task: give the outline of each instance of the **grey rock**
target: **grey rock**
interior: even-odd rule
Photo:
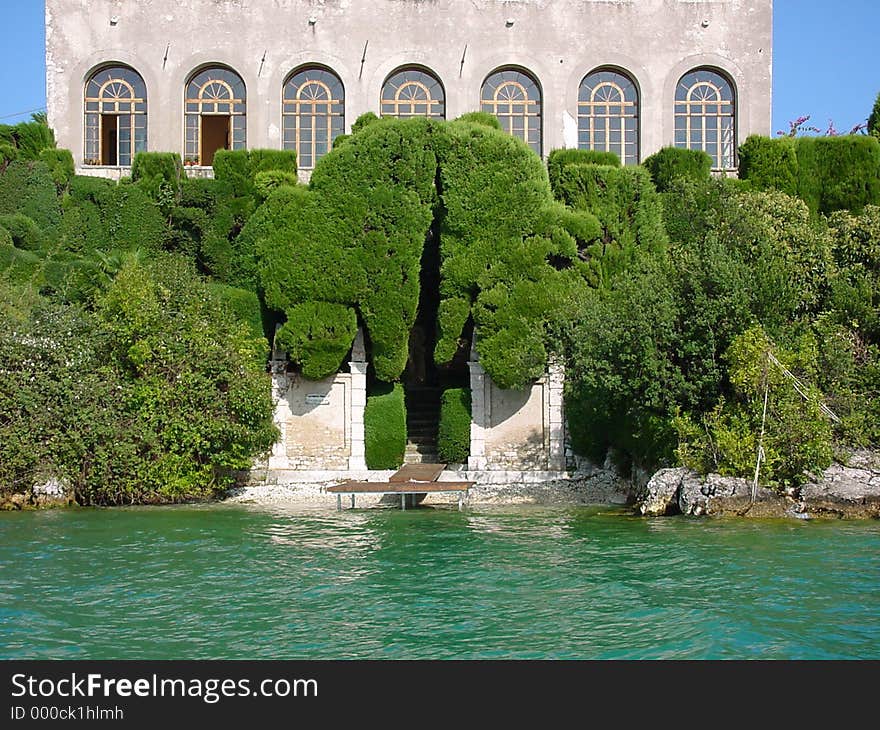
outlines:
[[[678,494],[684,480],[692,475],[699,478],[695,473],[685,467],[662,469],[655,473],[648,482],[637,505],[640,513],[646,516],[661,516],[678,512]]]
[[[752,500],[752,484],[748,479],[710,474],[704,479],[697,477],[683,481],[679,496],[679,506],[682,513],[687,515],[730,516],[746,516],[758,518],[783,517],[791,507],[791,500],[784,495],[759,485]]]
[[[815,516],[826,516],[857,519],[880,518],[880,459],[876,453],[868,452],[860,452],[852,456],[846,466],[835,463],[825,471],[820,479],[809,482],[802,486],[800,495],[803,506],[803,512]]]

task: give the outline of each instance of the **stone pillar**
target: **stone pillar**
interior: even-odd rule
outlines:
[[[487,465],[485,453],[485,431],[489,427],[491,415],[491,403],[487,398],[486,386],[487,376],[479,362],[473,361],[468,363],[470,374],[471,400],[472,418],[471,416],[470,454],[468,460],[468,470],[484,470]]]
[[[359,328],[352,349],[352,360],[349,364],[351,375],[351,395],[348,418],[350,424],[351,442],[349,465],[349,470],[366,470],[365,450],[364,415],[366,403],[366,383],[367,365],[363,333]]]
[[[272,395],[275,406],[273,420],[280,433],[280,437],[273,446],[269,461],[269,468],[282,470],[289,468],[287,436],[287,424],[291,414],[289,405],[286,397],[289,387],[289,380],[283,369],[285,363],[281,361],[281,371],[277,368],[275,359],[272,363]]]
[[[564,367],[559,362],[550,362],[548,369],[548,395],[549,413],[548,424],[549,430],[548,469],[556,471],[564,471],[566,467],[565,448],[564,403],[563,396],[565,377]]]

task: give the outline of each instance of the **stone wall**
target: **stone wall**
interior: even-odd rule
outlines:
[[[390,74],[402,66],[420,66],[433,71],[445,89],[447,119],[479,109],[481,84],[495,69],[508,66],[526,69],[535,77],[542,92],[542,148],[545,155],[552,149],[578,146],[578,89],[585,75],[604,66],[624,70],[632,77],[639,92],[639,142],[641,159],[674,140],[674,94],[678,80],[689,70],[710,65],[730,76],[736,90],[736,145],[750,133],[771,134],[772,0],[470,0],[181,0],[46,0],[47,112],[60,146],[71,149],[78,164],[83,160],[83,94],[85,82],[95,70],[108,63],[130,65],[145,79],[148,97],[148,150],[182,152],[184,140],[184,85],[193,72],[207,65],[224,64],[235,70],[245,81],[248,96],[247,135],[249,148],[280,148],[282,87],[291,72],[307,65],[323,65],[338,74],[345,91],[345,130],[365,111],[379,112],[380,89]]]
[[[273,396],[275,401],[275,422],[280,432],[280,438],[273,448],[268,464],[268,469],[287,471],[309,471],[320,470],[345,471],[365,469],[363,416],[366,403],[366,363],[359,359],[349,363],[349,371],[318,381],[307,380],[297,373],[287,372],[287,362],[284,353],[275,352],[272,361]],[[363,336],[359,333],[352,352],[356,355],[363,357]]]
[[[468,464],[468,470],[536,471],[564,471],[566,467],[564,445],[565,436],[563,402],[564,371],[559,365],[551,365],[546,375],[524,390],[505,390],[498,387],[484,371],[472,351],[472,359],[470,363],[472,399],[471,449]]]

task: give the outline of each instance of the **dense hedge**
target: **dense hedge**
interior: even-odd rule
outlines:
[[[45,163],[21,160],[17,160],[9,163],[0,175],[0,214],[9,214],[20,213],[29,217],[47,234],[54,233],[61,221],[61,204],[51,171]]]
[[[753,189],[760,190],[774,189],[793,196],[797,195],[799,183],[799,172],[797,156],[797,140],[790,137],[774,139],[757,135],[750,135],[739,149],[739,178],[748,181]]]
[[[407,439],[406,424],[406,412],[404,392],[401,384],[386,384],[377,382],[368,396],[364,414],[365,450],[365,459],[369,469],[398,469],[403,462]]]
[[[560,176],[564,168],[569,165],[603,165],[615,167],[620,167],[620,159],[615,153],[571,148],[554,150],[549,153],[547,163],[549,178],[554,194],[558,196],[557,192],[560,182]]]
[[[182,163],[179,155],[174,153],[148,152],[139,152],[134,157],[131,170],[132,181],[140,183],[157,193],[161,184],[168,186],[175,194],[179,192],[184,179],[184,172]]]
[[[757,190],[773,189],[801,197],[813,212],[830,213],[837,210],[848,210],[858,213],[866,205],[880,205],[880,140],[872,136],[847,135],[834,137],[809,137],[772,139],[751,135],[740,149],[740,177]]]
[[[644,160],[642,164],[649,172],[652,180],[658,191],[662,192],[668,190],[675,179],[684,178],[697,182],[708,180],[711,172],[712,158],[705,152],[698,150],[691,150],[674,147],[665,147]]]
[[[470,450],[471,398],[471,389],[458,388],[445,390],[442,395],[437,446],[440,460],[447,463],[466,463]]]
[[[244,324],[250,337],[261,342],[262,347],[257,354],[258,364],[264,364],[270,352],[269,343],[265,335],[263,323],[263,315],[259,297],[253,292],[230,286],[215,281],[208,283],[209,290],[214,298],[223,304],[239,323]]]
[[[0,284],[0,371],[0,489],[5,492],[25,491],[48,478],[57,478],[72,486],[79,504],[115,504],[171,502],[216,495],[228,484],[234,471],[250,467],[253,456],[268,450],[278,434],[272,423],[272,403],[263,363],[255,355],[264,347],[216,301],[188,263],[166,256],[145,264],[127,259],[112,283],[91,302],[91,308],[67,305],[36,295],[33,289]]]
[[[44,244],[44,239],[42,231],[32,219],[20,213],[8,215],[0,215],[0,226],[8,232],[14,245],[19,248],[27,250],[39,250]]]
[[[584,272],[588,282],[593,286],[601,286],[613,272],[620,271],[630,264],[636,249],[644,248],[655,251],[666,247],[667,238],[662,217],[662,204],[646,170],[638,167],[618,167],[574,162],[559,167],[555,178],[554,195],[577,214],[588,215],[599,223],[598,231],[588,234],[593,241],[580,254],[586,261]]]
[[[293,306],[287,311],[288,320],[276,335],[276,346],[285,351],[293,362],[303,362],[303,375],[307,378],[317,380],[339,369],[352,344],[357,331],[357,318],[354,310],[344,305],[321,302],[309,302]]]
[[[503,129],[499,120],[494,114],[486,112],[476,111],[466,113],[458,117],[456,121],[479,124],[498,130]]]
[[[63,188],[67,186],[75,173],[75,166],[72,154],[69,150],[64,149],[46,148],[40,152],[38,159],[45,164],[49,168],[52,179],[59,188]]]

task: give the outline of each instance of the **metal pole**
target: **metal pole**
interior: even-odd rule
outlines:
[[[351,508],[354,509],[355,507],[355,495],[353,492],[351,495]]]
[[[406,509],[406,496],[405,494],[401,494],[401,507],[404,512]]]
[[[337,494],[337,511],[341,511],[342,509],[342,503],[341,494]]]

